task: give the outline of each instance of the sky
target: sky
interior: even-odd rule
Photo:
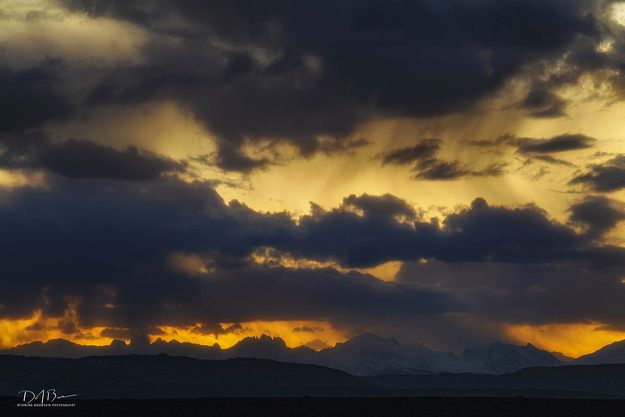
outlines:
[[[314,1],[84,0],[0,0],[0,348],[56,337],[92,345],[159,338],[230,347],[242,338],[264,334],[282,337],[290,347],[304,344],[318,350],[367,331],[450,352],[495,341],[527,344],[577,357],[625,337],[625,22],[625,2],[602,0],[322,0]]]

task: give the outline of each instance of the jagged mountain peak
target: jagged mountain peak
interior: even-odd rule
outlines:
[[[342,343],[337,343],[336,348],[344,347],[343,348],[383,347],[390,348],[399,348],[400,346],[399,342],[395,339],[391,338],[386,338],[376,335],[372,333],[363,333],[352,338]]]
[[[81,346],[78,344],[62,338],[54,338],[42,343],[52,346]],[[34,342],[32,343],[36,343],[38,342]]]
[[[247,337],[239,341],[234,347],[255,346],[272,346],[282,348],[287,348],[286,342],[282,338],[278,337],[274,337],[264,334],[258,336],[253,336]]]
[[[488,344],[468,348],[463,351],[463,353],[470,353],[488,351],[522,351],[547,352],[538,348],[531,343],[527,343],[524,345],[520,345],[502,342],[503,341],[495,341]]]
[[[80,348],[84,346],[62,338],[56,338],[45,341],[35,341],[27,343],[21,344],[13,348],[17,350],[33,348],[61,348],[66,347],[75,348],[73,347]]]
[[[539,349],[529,343],[524,346],[504,343],[499,340],[490,344],[474,348],[467,349],[458,357],[457,366],[457,371],[480,373],[490,373],[499,374],[517,371],[524,368],[536,366],[556,366],[562,362],[549,352]]]
[[[122,340],[117,339],[113,339],[115,340],[112,340],[109,346],[112,348],[126,348],[127,346],[126,342]]]

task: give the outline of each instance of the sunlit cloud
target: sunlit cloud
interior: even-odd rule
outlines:
[[[625,2],[617,2],[611,6],[611,13],[612,19],[618,23],[619,24],[625,26]]]

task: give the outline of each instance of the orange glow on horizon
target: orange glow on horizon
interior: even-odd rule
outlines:
[[[231,323],[222,323],[222,328],[230,330],[222,334],[215,334],[197,331],[197,326],[184,327],[164,326],[157,326],[164,334],[149,334],[150,341],[154,342],[159,338],[166,341],[174,340],[210,346],[216,343],[222,348],[230,348],[246,337],[258,337],[264,334],[273,337],[279,337],[283,339],[288,347],[292,348],[304,345],[317,350],[334,345],[349,339],[349,335],[333,327],[330,323],[323,321],[257,321],[242,323],[238,326]],[[100,336],[105,327],[79,328],[72,334],[65,333],[59,328],[62,320],[68,318],[42,318],[41,312],[36,312],[29,318],[12,320],[8,319],[0,319],[0,350],[36,341],[46,342],[55,339],[64,339],[81,345],[102,346],[108,345],[115,339],[111,337]],[[130,339],[123,338],[126,343],[130,343]]]
[[[167,326],[158,326],[166,334],[162,335],[150,335],[150,341],[153,342],[159,338],[166,341],[176,340],[180,342],[187,342],[205,345],[218,344],[222,349],[231,347],[246,337],[258,337],[264,334],[273,337],[280,337],[288,347],[292,348],[304,345],[317,350],[335,345],[348,339],[349,335],[333,327],[330,323],[322,321],[256,321],[240,323],[240,329],[221,334],[204,334],[194,331],[193,327],[186,328]],[[226,329],[234,323],[222,323],[222,327]]]
[[[0,319],[0,348],[8,348],[27,343],[38,341],[44,342],[55,339],[65,339],[83,345],[103,346],[110,344],[113,339],[99,336],[104,327],[95,327],[87,329],[77,329],[76,333],[68,334],[59,329],[60,322],[67,318],[43,319],[40,311],[36,311],[30,318],[10,320],[11,319]]]
[[[174,340],[210,346],[217,344],[223,349],[230,348],[245,338],[266,335],[283,339],[286,345],[291,348],[305,346],[318,350],[346,341],[353,335],[347,331],[335,328],[328,321],[256,321],[243,322],[238,326],[231,323],[221,323],[222,329],[229,329],[221,334],[216,334],[198,331],[198,326],[181,327],[167,326],[157,326],[164,333],[148,335],[151,342],[161,339],[167,341]],[[611,343],[625,339],[625,331],[617,331],[603,328],[601,323],[580,323],[576,324],[557,324],[533,326],[529,325],[510,325],[505,329],[506,336],[513,342],[519,344],[531,343],[541,349],[558,352],[574,358],[593,352]],[[111,344],[114,338],[100,336],[105,327],[79,328],[72,334],[64,333],[59,327],[61,321],[68,318],[43,319],[40,311],[35,313],[32,317],[23,319],[0,319],[0,350],[35,341],[45,342],[54,339],[64,339],[82,345],[102,346]],[[128,344],[131,339],[123,339]]]
[[[595,351],[611,343],[625,339],[625,332],[603,329],[601,323],[581,323],[577,324],[558,324],[534,326],[528,325],[513,325],[506,328],[508,336],[516,342],[521,344],[530,343],[544,350],[558,352],[571,357],[578,357]]]

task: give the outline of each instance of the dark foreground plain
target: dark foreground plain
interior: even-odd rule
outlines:
[[[373,377],[358,377],[339,370],[316,365],[300,364],[257,359],[202,360],[164,355],[146,355],[98,356],[77,359],[43,358],[8,355],[0,355],[0,395],[9,396],[24,390],[37,392],[52,389],[59,395],[76,394],[80,399],[132,398],[183,398],[310,397],[321,398],[352,397],[432,397],[443,396],[565,398],[625,398],[625,364],[581,366],[565,366],[528,368],[506,375],[449,374],[431,375],[392,375]]]
[[[607,417],[616,416],[621,417],[625,415],[625,400],[512,398],[458,397],[374,398],[254,398],[170,399],[133,400],[129,399],[113,400],[82,400],[77,402],[75,408],[53,409],[21,409],[16,407],[14,398],[0,398],[0,416],[107,416],[158,417],[173,416],[177,417],[192,416],[223,417],[326,417],[460,417],[469,416],[492,417],[583,417],[596,416]]]

